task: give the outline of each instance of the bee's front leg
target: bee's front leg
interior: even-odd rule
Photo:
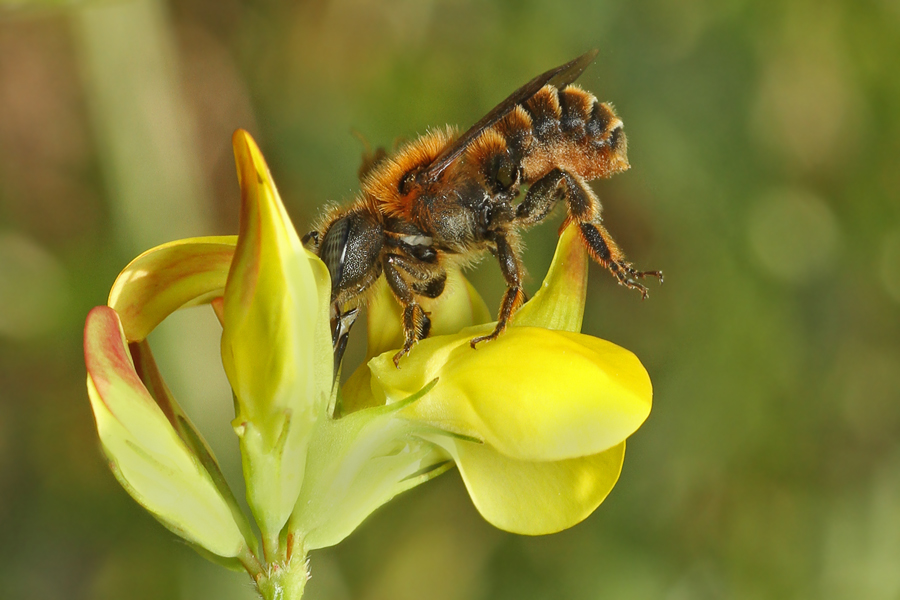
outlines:
[[[507,284],[507,289],[502,300],[497,324],[493,332],[487,335],[474,338],[470,343],[473,349],[479,343],[496,339],[506,328],[511,317],[522,305],[526,298],[522,287],[523,269],[517,248],[507,240],[513,234],[507,233],[493,232],[489,237],[496,245],[496,255],[500,264],[501,269]]]

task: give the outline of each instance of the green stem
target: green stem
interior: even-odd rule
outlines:
[[[309,578],[308,569],[308,563],[305,553],[298,548],[286,562],[270,564],[266,572],[256,579],[257,591],[264,600],[301,600],[306,582]]]
[[[258,581],[264,574],[264,567],[250,548],[245,546],[237,557],[240,562],[246,571],[250,574],[254,581]]]
[[[271,535],[264,532],[263,535],[263,552],[264,558],[267,563],[273,564],[283,560],[284,558],[284,552],[281,551],[280,544],[280,534]]]

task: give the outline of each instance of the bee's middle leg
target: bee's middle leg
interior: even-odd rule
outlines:
[[[397,253],[386,254],[383,260],[383,271],[388,284],[397,300],[403,308],[402,322],[404,333],[404,344],[400,351],[392,358],[398,369],[400,359],[407,354],[417,342],[427,337],[430,331],[431,323],[429,316],[415,299],[417,295],[434,298],[440,295],[443,291],[446,280],[446,273],[440,266],[423,263]],[[404,274],[413,279],[412,283],[408,282]]]
[[[524,290],[522,286],[523,270],[518,253],[514,247],[504,235],[495,232],[491,238],[496,246],[496,254],[503,274],[507,284],[507,289],[502,300],[496,327],[490,334],[474,338],[470,343],[473,349],[479,343],[496,339],[506,328],[511,317],[522,305],[526,299]]]

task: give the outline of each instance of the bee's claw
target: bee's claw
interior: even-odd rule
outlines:
[[[478,344],[495,340],[505,329],[505,327],[499,327],[487,335],[474,338],[470,341],[470,345],[474,350]]]
[[[405,347],[393,356],[393,360],[396,368],[400,370],[400,361],[402,357],[409,353],[410,349],[411,348]]]
[[[637,290],[642,296],[642,300],[648,298],[649,294],[649,289],[645,286],[637,282],[632,279],[629,279],[621,284],[631,289]]]
[[[658,270],[654,270],[652,271],[634,272],[633,276],[640,278],[651,277],[655,277],[658,279],[659,283],[663,283],[663,272]]]
[[[470,341],[470,345],[472,349],[477,349],[477,345],[484,342],[493,340],[497,336],[479,336],[481,337],[474,338]]]
[[[636,290],[640,292],[643,300],[649,298],[649,289],[644,285],[638,282],[637,279],[642,279],[648,277],[656,277],[662,283],[664,274],[660,271],[636,271],[630,263],[624,262],[616,263],[618,268],[612,271],[620,285]]]

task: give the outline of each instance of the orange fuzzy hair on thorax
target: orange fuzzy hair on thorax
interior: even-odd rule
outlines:
[[[393,217],[408,217],[417,194],[415,190],[404,195],[400,193],[400,182],[403,177],[417,168],[424,167],[432,163],[440,154],[457,136],[456,129],[450,125],[443,129],[432,130],[400,148],[395,154],[386,158],[367,175],[362,183],[362,191],[364,199],[376,212]]]

